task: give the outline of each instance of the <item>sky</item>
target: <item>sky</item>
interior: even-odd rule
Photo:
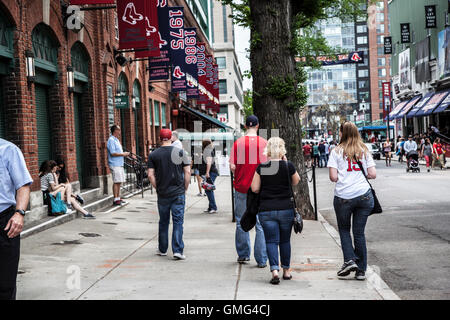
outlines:
[[[250,54],[245,50],[249,48],[250,38],[250,29],[235,25],[235,50],[238,58],[238,62],[243,75],[245,71],[250,70],[250,60],[246,57]],[[243,82],[243,90],[252,90],[252,80],[244,77]]]

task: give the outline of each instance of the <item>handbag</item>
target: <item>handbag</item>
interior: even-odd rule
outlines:
[[[293,224],[294,232],[297,234],[301,233],[303,229],[303,220],[301,214],[298,209],[296,203],[291,181],[290,177],[289,172],[288,162],[286,161],[287,176],[288,180],[288,185],[290,186],[291,198],[292,206],[293,204],[294,216]]]
[[[259,207],[260,195],[261,194],[252,192],[250,188],[247,194],[247,197],[246,210],[241,218],[240,223],[242,229],[246,232],[250,231],[256,224],[257,221],[256,216],[259,210]]]
[[[55,196],[51,194],[49,194],[51,205],[51,213],[54,214],[65,214],[67,211],[67,207],[63,200],[62,202],[60,191]]]
[[[370,215],[375,214],[379,214],[383,211],[379,201],[377,197],[376,193],[368,179],[365,172],[363,167],[361,163],[361,161],[357,161],[358,165],[360,168],[370,187],[374,200],[374,206],[370,214]]]

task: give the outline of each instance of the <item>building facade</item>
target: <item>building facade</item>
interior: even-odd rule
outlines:
[[[43,161],[60,157],[65,161],[69,178],[76,190],[92,188],[99,198],[111,193],[111,182],[107,159],[106,143],[111,125],[118,124],[122,129],[122,144],[125,149],[146,158],[151,148],[157,146],[160,129],[164,127],[173,128],[183,127],[189,129],[194,119],[208,122],[201,110],[194,112],[180,106],[184,105],[196,109],[195,101],[185,101],[170,91],[170,82],[148,82],[147,61],[132,61],[135,53],[118,53],[118,31],[116,9],[84,11],[84,22],[80,31],[67,28],[66,1],[52,0],[0,0],[0,137],[9,140],[21,148],[33,179],[31,209],[42,207],[42,194],[40,190],[39,167]],[[185,25],[206,31],[198,33],[198,40],[206,43],[208,53],[213,54],[209,43],[210,15],[199,22],[196,17],[195,7],[180,0],[171,0],[169,6],[185,6]],[[27,70],[27,59],[33,56],[35,75],[31,78]],[[72,69],[74,74],[74,86],[68,89],[68,74]],[[131,62],[120,65],[116,58],[121,54]]]
[[[219,75],[220,111],[219,117],[223,119],[225,123],[234,129],[240,131],[244,123],[243,98],[243,85],[242,74],[239,65],[235,49],[235,43],[234,24],[231,17],[229,17],[232,12],[230,7],[222,4],[219,0],[211,0],[213,22],[212,39],[215,58],[219,68]]]

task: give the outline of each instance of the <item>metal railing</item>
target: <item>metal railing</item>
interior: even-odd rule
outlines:
[[[152,187],[147,175],[147,165],[142,157],[131,152],[128,156],[124,158],[125,183],[121,184],[121,190],[129,194],[136,194],[139,190],[144,198],[144,190],[150,188],[152,193],[153,193]]]

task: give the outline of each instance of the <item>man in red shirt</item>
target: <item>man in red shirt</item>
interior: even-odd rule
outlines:
[[[235,201],[235,210],[236,226],[235,241],[238,258],[238,263],[243,263],[250,261],[251,245],[249,233],[244,231],[240,225],[240,221],[246,209],[247,203],[247,192],[249,191],[254,174],[258,165],[268,160],[263,153],[266,146],[267,142],[264,138],[258,136],[259,122],[256,116],[252,115],[246,118],[246,127],[247,131],[246,135],[236,140],[233,146],[230,157],[230,167],[234,175]],[[254,256],[258,266],[262,268],[266,266],[267,256],[264,234],[262,227],[257,216],[256,230],[256,234],[254,246]]]
[[[310,168],[311,166],[311,156],[312,148],[309,143],[303,143],[303,148],[304,160],[305,162],[307,167]]]

